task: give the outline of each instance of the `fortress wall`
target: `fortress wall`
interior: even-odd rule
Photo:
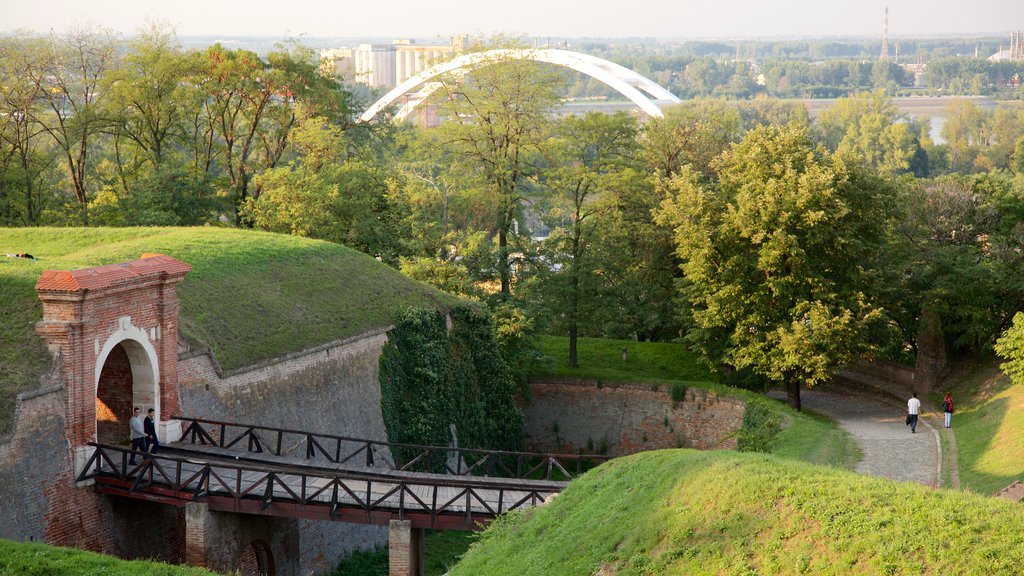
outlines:
[[[703,449],[736,448],[735,432],[742,426],[745,403],[739,400],[720,396],[714,392],[696,388],[688,388],[683,401],[674,402],[667,386],[656,390],[649,384],[602,384],[595,380],[573,379],[535,379],[530,382],[531,399],[520,403],[525,415],[526,448],[531,451],[566,452],[596,452],[619,456],[645,450],[684,447]]]
[[[860,361],[846,367],[837,375],[836,379],[841,382],[847,382],[870,387],[901,400],[908,398],[913,391],[917,391],[921,397],[928,391],[928,386],[916,382],[915,372],[914,368],[900,363],[883,360]]]
[[[196,354],[184,352],[179,359],[179,393],[184,415],[386,441],[387,437],[380,406],[381,399],[378,378],[378,360],[387,338],[385,328],[282,357],[269,362],[228,372],[222,371],[213,357],[206,353]],[[387,544],[386,527],[296,519],[298,566],[300,573],[329,571],[335,567],[340,556],[354,549]],[[274,555],[281,570],[285,551],[274,550]],[[287,556],[294,560],[294,552]]]

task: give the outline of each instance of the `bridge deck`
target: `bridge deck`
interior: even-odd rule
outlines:
[[[467,466],[460,460],[455,466],[463,475],[455,474],[449,462],[439,466],[438,460],[422,459],[424,455],[450,455],[451,448],[417,447],[426,450],[410,460],[429,469],[449,472],[445,474],[396,469],[389,458],[334,458],[327,451],[317,457],[316,449],[308,448],[304,457],[267,448],[265,439],[253,441],[252,428],[233,439],[222,430],[218,441],[193,443],[186,440],[162,447],[161,454],[145,457],[137,453],[135,466],[129,463],[131,451],[124,447],[93,444],[94,452],[77,480],[94,480],[100,492],[182,506],[191,501],[204,501],[214,510],[363,523],[382,524],[392,519],[408,519],[417,527],[471,530],[480,529],[496,516],[507,511],[538,505],[563,489],[568,482],[545,479],[486,477],[467,475],[484,470],[480,463],[500,464],[500,470],[509,471],[508,458],[524,456],[519,453],[475,453],[475,463]],[[527,455],[548,465],[534,467],[529,473],[551,477],[552,470],[566,472],[557,458],[575,458],[571,456]],[[388,451],[368,446],[365,453]],[[192,437],[212,438],[201,433]]]

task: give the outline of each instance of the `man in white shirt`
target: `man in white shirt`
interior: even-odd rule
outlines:
[[[129,422],[130,426],[131,450],[129,464],[135,465],[135,455],[136,451],[146,453],[145,435],[143,421],[140,414],[140,407],[135,407]]]
[[[912,433],[916,433],[916,428],[920,411],[921,402],[917,397],[916,392],[912,392],[912,396],[908,401],[908,425],[911,427]]]

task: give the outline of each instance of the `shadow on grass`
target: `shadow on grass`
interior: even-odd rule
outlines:
[[[990,496],[1021,477],[1020,473],[1024,468],[1019,457],[1009,453],[1006,447],[996,445],[1001,431],[1006,424],[1009,413],[1010,401],[1007,397],[997,397],[977,407],[954,415],[953,424],[957,442],[961,487]],[[1014,465],[1022,470],[1007,470],[1004,474],[991,469],[993,465],[997,468]]]

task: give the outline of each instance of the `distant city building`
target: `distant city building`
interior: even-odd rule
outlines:
[[[987,60],[993,62],[1005,62],[1009,61],[1016,62],[1024,61],[1024,45],[1022,45],[1022,31],[1010,32],[1010,44],[1008,49],[1001,49],[994,54],[988,57]]]
[[[320,50],[321,68],[327,72],[332,72],[347,81],[380,88],[391,88],[437,63],[451,57],[453,53],[461,51],[463,46],[463,39],[457,36],[449,45],[417,45],[413,40],[403,39],[394,40],[391,44],[362,44],[354,48],[344,48]]]

